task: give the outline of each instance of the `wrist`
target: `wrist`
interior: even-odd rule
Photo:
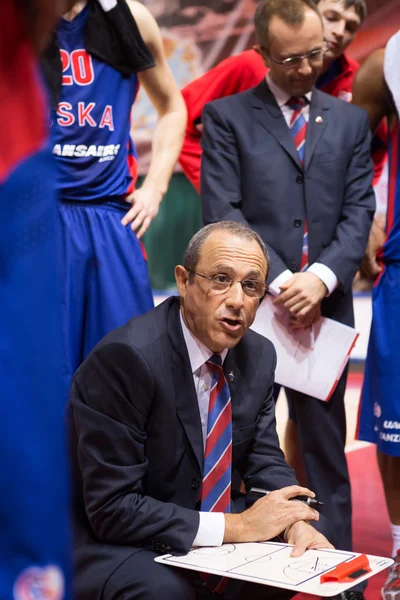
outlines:
[[[229,513],[231,514],[224,514],[225,520],[225,531],[224,536],[223,543],[237,543],[249,541],[252,541],[247,533],[247,531],[243,516],[244,513],[236,514]]]
[[[154,194],[154,193],[160,196],[160,201],[167,191],[168,187],[168,182],[161,182],[157,179],[152,176],[153,175],[148,174],[145,178],[141,187],[141,188],[149,190]]]

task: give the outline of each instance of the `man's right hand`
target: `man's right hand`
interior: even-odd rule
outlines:
[[[274,538],[298,521],[318,521],[320,513],[302,501],[289,500],[295,496],[304,495],[312,498],[316,495],[307,488],[295,485],[276,490],[256,501],[252,507],[239,514],[225,514],[225,528],[224,543],[255,542],[267,541]]]

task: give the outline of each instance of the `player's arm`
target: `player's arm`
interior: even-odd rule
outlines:
[[[384,76],[384,59],[385,49],[379,49],[371,54],[358,71],[353,84],[353,103],[358,105],[365,109],[368,113],[370,126],[372,131],[376,130],[380,124],[383,118],[391,115],[393,109]],[[384,242],[385,236],[382,225],[375,216],[371,230],[365,254],[361,267],[361,271],[364,276],[370,279],[374,279],[381,271],[381,267],[376,258],[377,252]]]
[[[158,120],[152,142],[152,157],[148,173],[140,189],[136,190],[127,200],[132,202],[132,207],[121,222],[125,225],[131,223],[132,230],[137,230],[138,237],[142,236],[148,228],[152,220],[157,214],[163,195],[167,192],[168,185],[180,152],[186,125],[186,110],[184,102],[167,63],[163,49],[163,43],[157,23],[148,10],[140,3],[133,0],[128,0],[128,4],[135,19],[143,39],[153,56],[156,64],[154,68],[142,72],[138,74],[139,79],[157,112]]]
[[[359,69],[354,80],[352,93],[353,93],[352,103],[357,105],[367,110],[368,114],[371,131],[374,132],[381,120],[391,112],[391,105],[385,80],[383,67],[384,61],[384,49],[379,49],[372,53]]]

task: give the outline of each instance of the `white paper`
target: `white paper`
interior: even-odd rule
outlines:
[[[334,550],[308,550],[303,556],[295,558],[290,557],[292,545],[270,542],[260,543],[226,544],[219,547],[194,548],[185,556],[176,557],[169,554],[155,558],[156,562],[192,570],[209,573],[252,582],[296,591],[324,597],[330,597],[340,593],[379,572],[393,564],[393,559],[368,555],[369,565],[372,571],[349,583],[320,583],[320,576],[334,568],[339,564],[355,558],[361,554]]]
[[[310,328],[304,329],[292,329],[289,324],[290,314],[287,310],[281,307],[275,307],[272,303],[272,297],[267,295],[259,307],[256,317],[251,329],[267,338],[274,344],[277,354],[277,365],[275,376],[276,382],[284,386],[309,395],[324,401],[328,400],[337,383],[347,363],[350,352],[358,336],[356,330],[331,319],[323,317]]]

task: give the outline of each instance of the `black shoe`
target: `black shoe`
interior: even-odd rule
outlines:
[[[330,600],[365,600],[365,598],[364,593],[350,590],[341,593],[331,598]]]

